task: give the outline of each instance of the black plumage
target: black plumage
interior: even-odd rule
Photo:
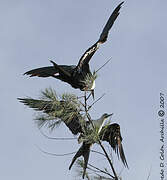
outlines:
[[[82,121],[82,117],[78,109],[74,107],[68,108],[66,107],[68,102],[67,101],[59,100],[60,101],[56,100],[58,102],[56,103],[52,101],[43,100],[39,100],[30,98],[18,98],[19,101],[25,105],[30,106],[28,107],[32,108],[37,111],[42,111],[43,113],[50,114],[50,115],[54,114],[56,120],[57,119],[61,119],[66,125],[72,133],[72,134],[76,135],[79,133],[83,133],[83,126],[81,122]],[[71,112],[75,112],[73,116],[67,119],[65,119],[63,118],[64,114],[70,114]],[[57,115],[54,113],[56,108],[57,109],[63,110],[64,108],[64,111],[62,111],[62,114],[57,114]],[[72,101],[71,104],[68,106],[72,105]]]
[[[128,168],[128,166],[125,156],[122,144],[121,141],[122,143],[122,136],[121,138],[120,128],[119,124],[115,123],[111,124],[107,126],[104,126],[101,131],[100,134],[100,140],[109,142],[109,143],[115,152],[117,153],[119,159],[119,157],[120,157],[124,165],[124,166]]]
[[[103,126],[105,118],[106,119],[113,114],[108,114],[106,113],[102,115],[99,119],[95,120],[91,120],[97,130],[94,131],[89,121],[86,120],[86,117],[81,114],[81,110],[77,104],[77,101],[75,101],[75,97],[73,100],[69,99],[59,100],[56,97],[51,100],[47,100],[43,99],[38,100],[29,98],[19,98],[19,101],[30,107],[37,111],[42,111],[42,112],[47,114],[52,117],[56,120],[59,119],[63,122],[65,123],[65,124],[74,135],[80,134],[78,141],[83,143],[72,160],[72,161],[69,168],[70,170],[73,164],[74,164],[75,160],[81,156],[85,157],[84,158],[84,171],[83,176],[84,178],[88,162],[90,151],[91,145],[97,142],[96,138],[94,141],[94,136],[93,131],[94,132],[99,133],[95,135],[96,136],[98,135],[100,141],[107,141],[111,146],[111,147],[122,161],[125,167],[128,167],[122,144],[122,138],[119,125],[115,123],[108,125]],[[58,110],[62,111],[60,112],[62,113],[57,113]],[[51,127],[50,125],[49,123],[49,127]]]
[[[95,44],[85,51],[85,52],[80,59],[77,65],[59,65],[52,61],[50,62],[54,65],[52,66],[44,67],[35,69],[28,71],[24,74],[29,75],[30,75],[30,77],[36,76],[41,77],[53,77],[69,84],[74,88],[78,88],[83,91],[92,91],[92,96],[94,91],[95,85],[95,81],[96,75],[91,73],[89,65],[89,62],[92,57],[102,43],[104,43],[107,39],[109,31],[110,30],[119,14],[119,11],[123,3],[122,1],[115,9],[109,18],[101,34],[99,39]]]
[[[81,146],[73,158],[71,163],[69,167],[69,171],[76,160],[78,158],[81,156],[83,156],[84,160],[83,175],[82,174],[83,180],[85,175],[88,162],[90,153],[90,150],[91,144],[86,144],[88,143],[83,142],[82,146]]]

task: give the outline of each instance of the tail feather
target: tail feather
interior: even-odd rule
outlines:
[[[88,148],[86,151],[85,150],[83,157],[84,155],[84,163],[83,174],[82,178],[84,179],[85,175],[88,162],[89,158],[90,150],[90,144]]]
[[[124,152],[123,147],[120,141],[118,144],[118,146],[120,157],[121,159],[123,164],[124,164],[125,167],[129,168],[128,165],[127,161],[126,160]]]
[[[83,174],[82,178],[83,176],[83,180],[85,175],[88,162],[89,159],[90,149],[91,144],[89,144],[83,143],[82,145],[77,152],[73,158],[71,163],[69,167],[69,171],[76,160],[78,158],[81,156],[85,157],[84,158],[84,165],[83,170]]]
[[[82,145],[73,158],[71,163],[69,167],[69,171],[71,169],[73,165],[77,158],[78,158],[82,155],[83,151],[83,145]]]

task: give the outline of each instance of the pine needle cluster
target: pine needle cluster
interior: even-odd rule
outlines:
[[[63,122],[65,123],[69,122],[68,123],[74,119],[72,118],[77,118],[80,120],[82,120],[82,115],[81,117],[80,113],[82,110],[81,105],[76,95],[72,94],[65,93],[60,96],[58,96],[54,90],[50,88],[49,89],[45,89],[45,90],[41,92],[41,96],[39,99],[27,98],[19,98],[20,101],[29,107],[34,109],[34,110],[42,112],[35,118],[35,119],[39,128],[40,128],[45,125],[52,130]]]

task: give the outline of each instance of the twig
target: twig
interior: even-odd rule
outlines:
[[[90,110],[92,106],[105,96],[105,93],[95,101],[88,107],[88,112]]]
[[[118,180],[118,177],[111,161],[111,160],[108,155],[105,149],[100,140],[99,138],[98,142],[102,149],[110,165],[112,170],[115,177],[115,180]],[[93,128],[95,128],[93,123],[88,112],[87,106],[87,102],[86,93],[85,91],[85,98],[84,96],[85,106],[84,105],[85,109],[86,115],[89,121],[92,125]]]
[[[109,163],[114,174],[115,178],[115,180],[118,180],[118,177],[114,168],[112,164],[111,160],[108,155],[105,149],[100,140],[99,139],[99,143],[104,152]]]
[[[91,92],[86,99],[87,100],[90,98],[91,94]]]
[[[63,137],[59,138],[55,137],[50,137],[45,134],[40,130],[39,130],[42,135],[48,139],[57,140],[73,140],[78,138],[61,138]]]
[[[94,126],[91,120],[91,118],[88,112],[87,105],[87,100],[88,100],[86,96],[86,92],[85,90],[84,99],[84,107],[86,115],[93,128],[94,128]]]
[[[48,152],[43,150],[39,147],[36,145],[37,148],[42,152],[49,155],[56,156],[66,156],[71,155],[77,153],[75,152],[68,153],[62,154],[57,154]]]
[[[89,180],[91,180],[89,176],[87,175],[89,174],[86,174],[86,178]]]
[[[115,177],[113,176],[109,173],[102,170],[88,163],[89,166],[99,171],[100,172],[105,174],[113,178]]]
[[[101,155],[102,155],[106,157],[106,155],[100,152],[93,150],[90,151]]]
[[[110,61],[112,57],[110,57],[108,61],[99,68],[97,68],[99,69],[95,71],[96,73],[100,70]]]

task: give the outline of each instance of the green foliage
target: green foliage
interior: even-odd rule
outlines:
[[[44,126],[48,127],[51,131],[52,130],[57,127],[61,124],[62,120],[60,120],[52,119],[54,118],[47,115],[40,115],[35,118],[35,122],[36,122],[38,127],[40,128]]]
[[[79,139],[79,142],[87,142],[87,144],[91,144],[98,143],[99,139],[98,127],[97,129],[96,127],[94,128],[93,129],[91,123],[89,128],[88,126],[87,128],[84,133],[84,134],[81,135]]]
[[[91,145],[95,143],[99,143],[105,133],[110,122],[106,126],[102,128],[101,132],[99,132],[99,126],[95,126],[91,120],[91,118],[88,112],[87,104],[79,101],[77,95],[65,93],[60,96],[59,97],[53,89],[49,88],[42,91],[39,99],[27,98],[19,98],[19,101],[23,103],[27,106],[39,112],[37,117],[35,119],[36,124],[40,128],[44,126],[52,130],[59,126],[63,121],[72,132],[74,134],[80,133],[78,140],[78,142],[83,142]],[[107,169],[102,170],[95,167],[89,164],[88,165],[87,170],[85,176],[88,180],[92,179],[101,180],[101,179],[105,180],[112,179],[112,176],[105,170]],[[84,164],[82,160],[78,160],[78,173],[79,177],[83,175]],[[88,81],[92,81],[97,76],[95,72],[92,76],[88,77]],[[93,172],[93,177],[88,174]],[[87,119],[90,122],[86,122]],[[109,176],[110,178],[106,177]],[[105,176],[102,175],[107,175]]]
[[[68,94],[66,93],[59,97],[58,97],[56,93],[53,89],[50,88],[43,91],[42,90],[41,97],[38,99],[26,98],[20,99],[22,98],[19,98],[20,102],[24,103],[26,105],[31,108],[32,108],[37,111],[41,111],[37,117],[35,119],[38,126],[40,128],[45,125],[52,130],[63,122],[67,122],[69,123],[74,117],[78,117],[78,119],[82,119],[82,118],[79,112],[82,110],[81,107],[81,105],[77,98],[78,97],[73,94]]]

